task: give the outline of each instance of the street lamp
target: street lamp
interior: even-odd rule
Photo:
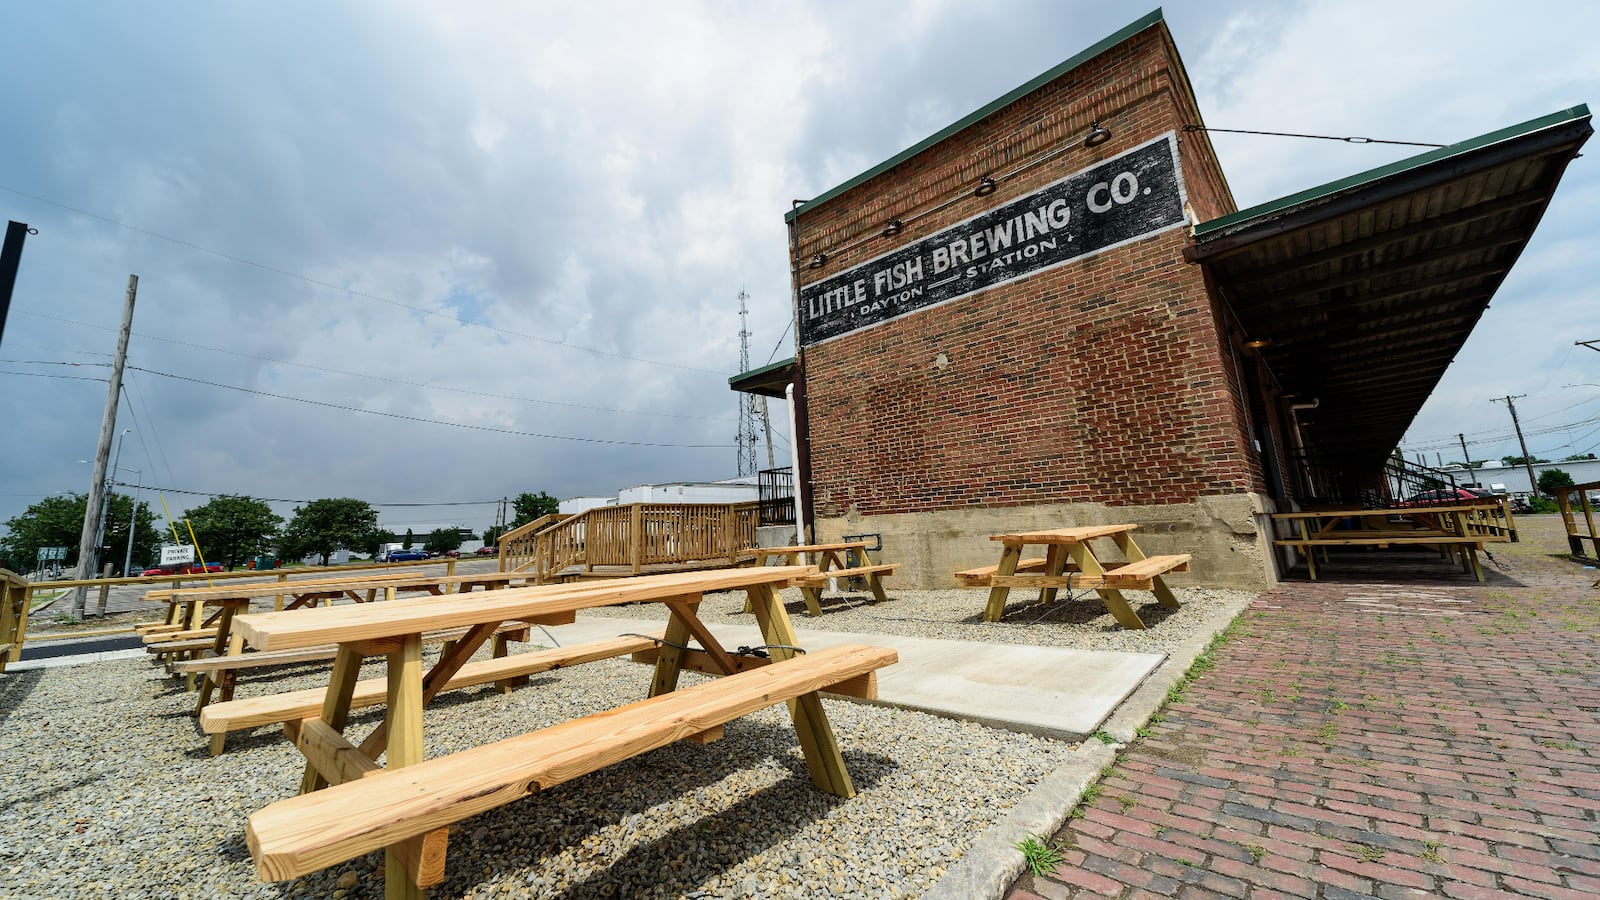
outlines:
[[[137,526],[137,511],[139,495],[142,489],[142,470],[129,468],[125,471],[133,471],[138,477],[136,481],[136,488],[132,503],[130,514],[129,530],[122,577],[128,577],[131,566],[131,558]]]

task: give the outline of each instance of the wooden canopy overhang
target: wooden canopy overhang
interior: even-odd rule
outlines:
[[[729,378],[729,383],[732,390],[785,400],[787,386],[795,377],[796,359],[792,357]]]
[[[1375,468],[1391,453],[1465,341],[1534,231],[1566,167],[1592,132],[1588,107],[1578,106],[1197,225],[1188,256],[1203,265],[1232,313],[1235,345],[1255,347],[1284,395],[1317,406],[1307,430],[1320,451]]]

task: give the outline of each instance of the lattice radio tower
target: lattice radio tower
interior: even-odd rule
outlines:
[[[740,392],[738,422],[736,441],[738,476],[756,475],[758,471],[756,459],[757,429],[757,418],[760,414],[756,406],[757,396],[751,393]],[[742,287],[738,295],[740,322],[740,373],[751,371],[750,350],[750,334],[747,323],[748,315],[747,303],[748,295]]]

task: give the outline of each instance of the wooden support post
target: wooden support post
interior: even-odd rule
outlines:
[[[285,597],[284,593],[275,594],[274,607],[274,611],[282,611],[284,607]],[[287,581],[287,574],[279,572],[277,580],[280,585]]]
[[[354,689],[358,681],[363,658],[361,654],[351,647],[341,645],[336,656],[328,690],[325,696],[320,718],[334,730],[342,733],[347,721]],[[308,763],[304,771],[300,793],[306,794],[326,786],[327,782],[312,764]]]
[[[422,714],[424,705],[421,647],[421,634],[405,636],[400,650],[388,655],[387,721],[391,736],[386,751],[387,770],[393,770],[422,762],[424,754]],[[425,897],[425,887],[442,881],[448,830],[441,828],[385,849],[386,900],[420,900]]]
[[[1057,577],[1063,574],[1067,557],[1059,545],[1052,544],[1047,547],[1045,574],[1051,577]],[[1041,589],[1039,599],[1040,604],[1053,603],[1059,590],[1055,587],[1046,587]]]
[[[635,503],[630,506],[629,548],[632,572],[635,576],[642,572],[642,564],[644,544],[642,504]],[[592,563],[589,568],[592,572]]]
[[[1111,536],[1128,562],[1136,562],[1148,558],[1134,540],[1131,532],[1122,532]],[[1160,574],[1151,577],[1151,590],[1161,606],[1174,609],[1181,608],[1181,604],[1167,585]]]
[[[787,702],[788,708],[814,785],[819,789],[843,798],[854,797],[855,791],[818,693],[812,692]],[[747,588],[748,593],[766,644],[798,646],[798,639],[777,594],[771,586],[763,584]],[[771,646],[768,653],[775,662],[792,658],[796,654],[780,646]]]
[[[991,590],[984,616],[985,622],[997,622],[1001,620],[1010,588],[1003,585],[994,585]],[[999,576],[1010,576],[1014,574],[1021,555],[1021,544],[1006,544],[995,574]]]
[[[1131,630],[1143,630],[1145,626],[1120,592],[1114,589],[1097,588],[1096,592],[1120,625]],[[1068,550],[1081,572],[1089,576],[1102,576],[1106,572],[1084,541],[1068,545]]]
[[[682,667],[683,652],[677,645],[686,645],[692,635],[689,625],[678,612],[674,611],[663,634],[664,642],[661,648],[651,686],[649,696],[655,697],[675,690]],[[697,611],[701,595],[691,595],[693,601],[689,608]]]

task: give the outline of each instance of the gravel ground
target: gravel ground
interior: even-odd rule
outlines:
[[[455,825],[442,897],[917,897],[1074,748],[1069,744],[916,713],[828,699],[825,703],[859,794],[847,802],[812,789],[783,706],[730,723],[721,741],[664,748]],[[303,760],[274,729],[232,735],[226,755],[212,760],[190,713],[194,696],[143,659],[0,675],[0,754],[8,761],[0,785],[0,895],[7,897],[381,897],[383,854],[373,854],[293,882],[265,886],[257,880],[243,837],[248,813],[296,791]],[[1163,649],[1224,620],[1249,597],[1241,591],[1179,590],[1185,607],[1170,613],[1151,603],[1136,606],[1150,631],[1121,632],[1095,600],[1039,607],[1021,590],[1002,623],[982,624],[983,591],[894,591],[888,604],[872,604],[865,594],[829,595],[821,619],[807,617],[798,590],[784,593],[798,630],[821,629],[1120,650]],[[429,707],[427,753],[441,755],[602,710],[648,691],[649,668],[612,660],[536,677],[532,686],[503,697],[488,687],[451,692]],[[325,667],[291,668],[269,682],[273,691],[325,685]],[[740,621],[741,595],[708,595],[701,611],[706,622]],[[356,715],[349,733],[357,740],[382,717],[379,709]],[[661,608],[632,605],[609,613],[638,618]],[[260,678],[242,683],[240,697],[265,692]],[[379,661],[363,674],[382,674]]]

